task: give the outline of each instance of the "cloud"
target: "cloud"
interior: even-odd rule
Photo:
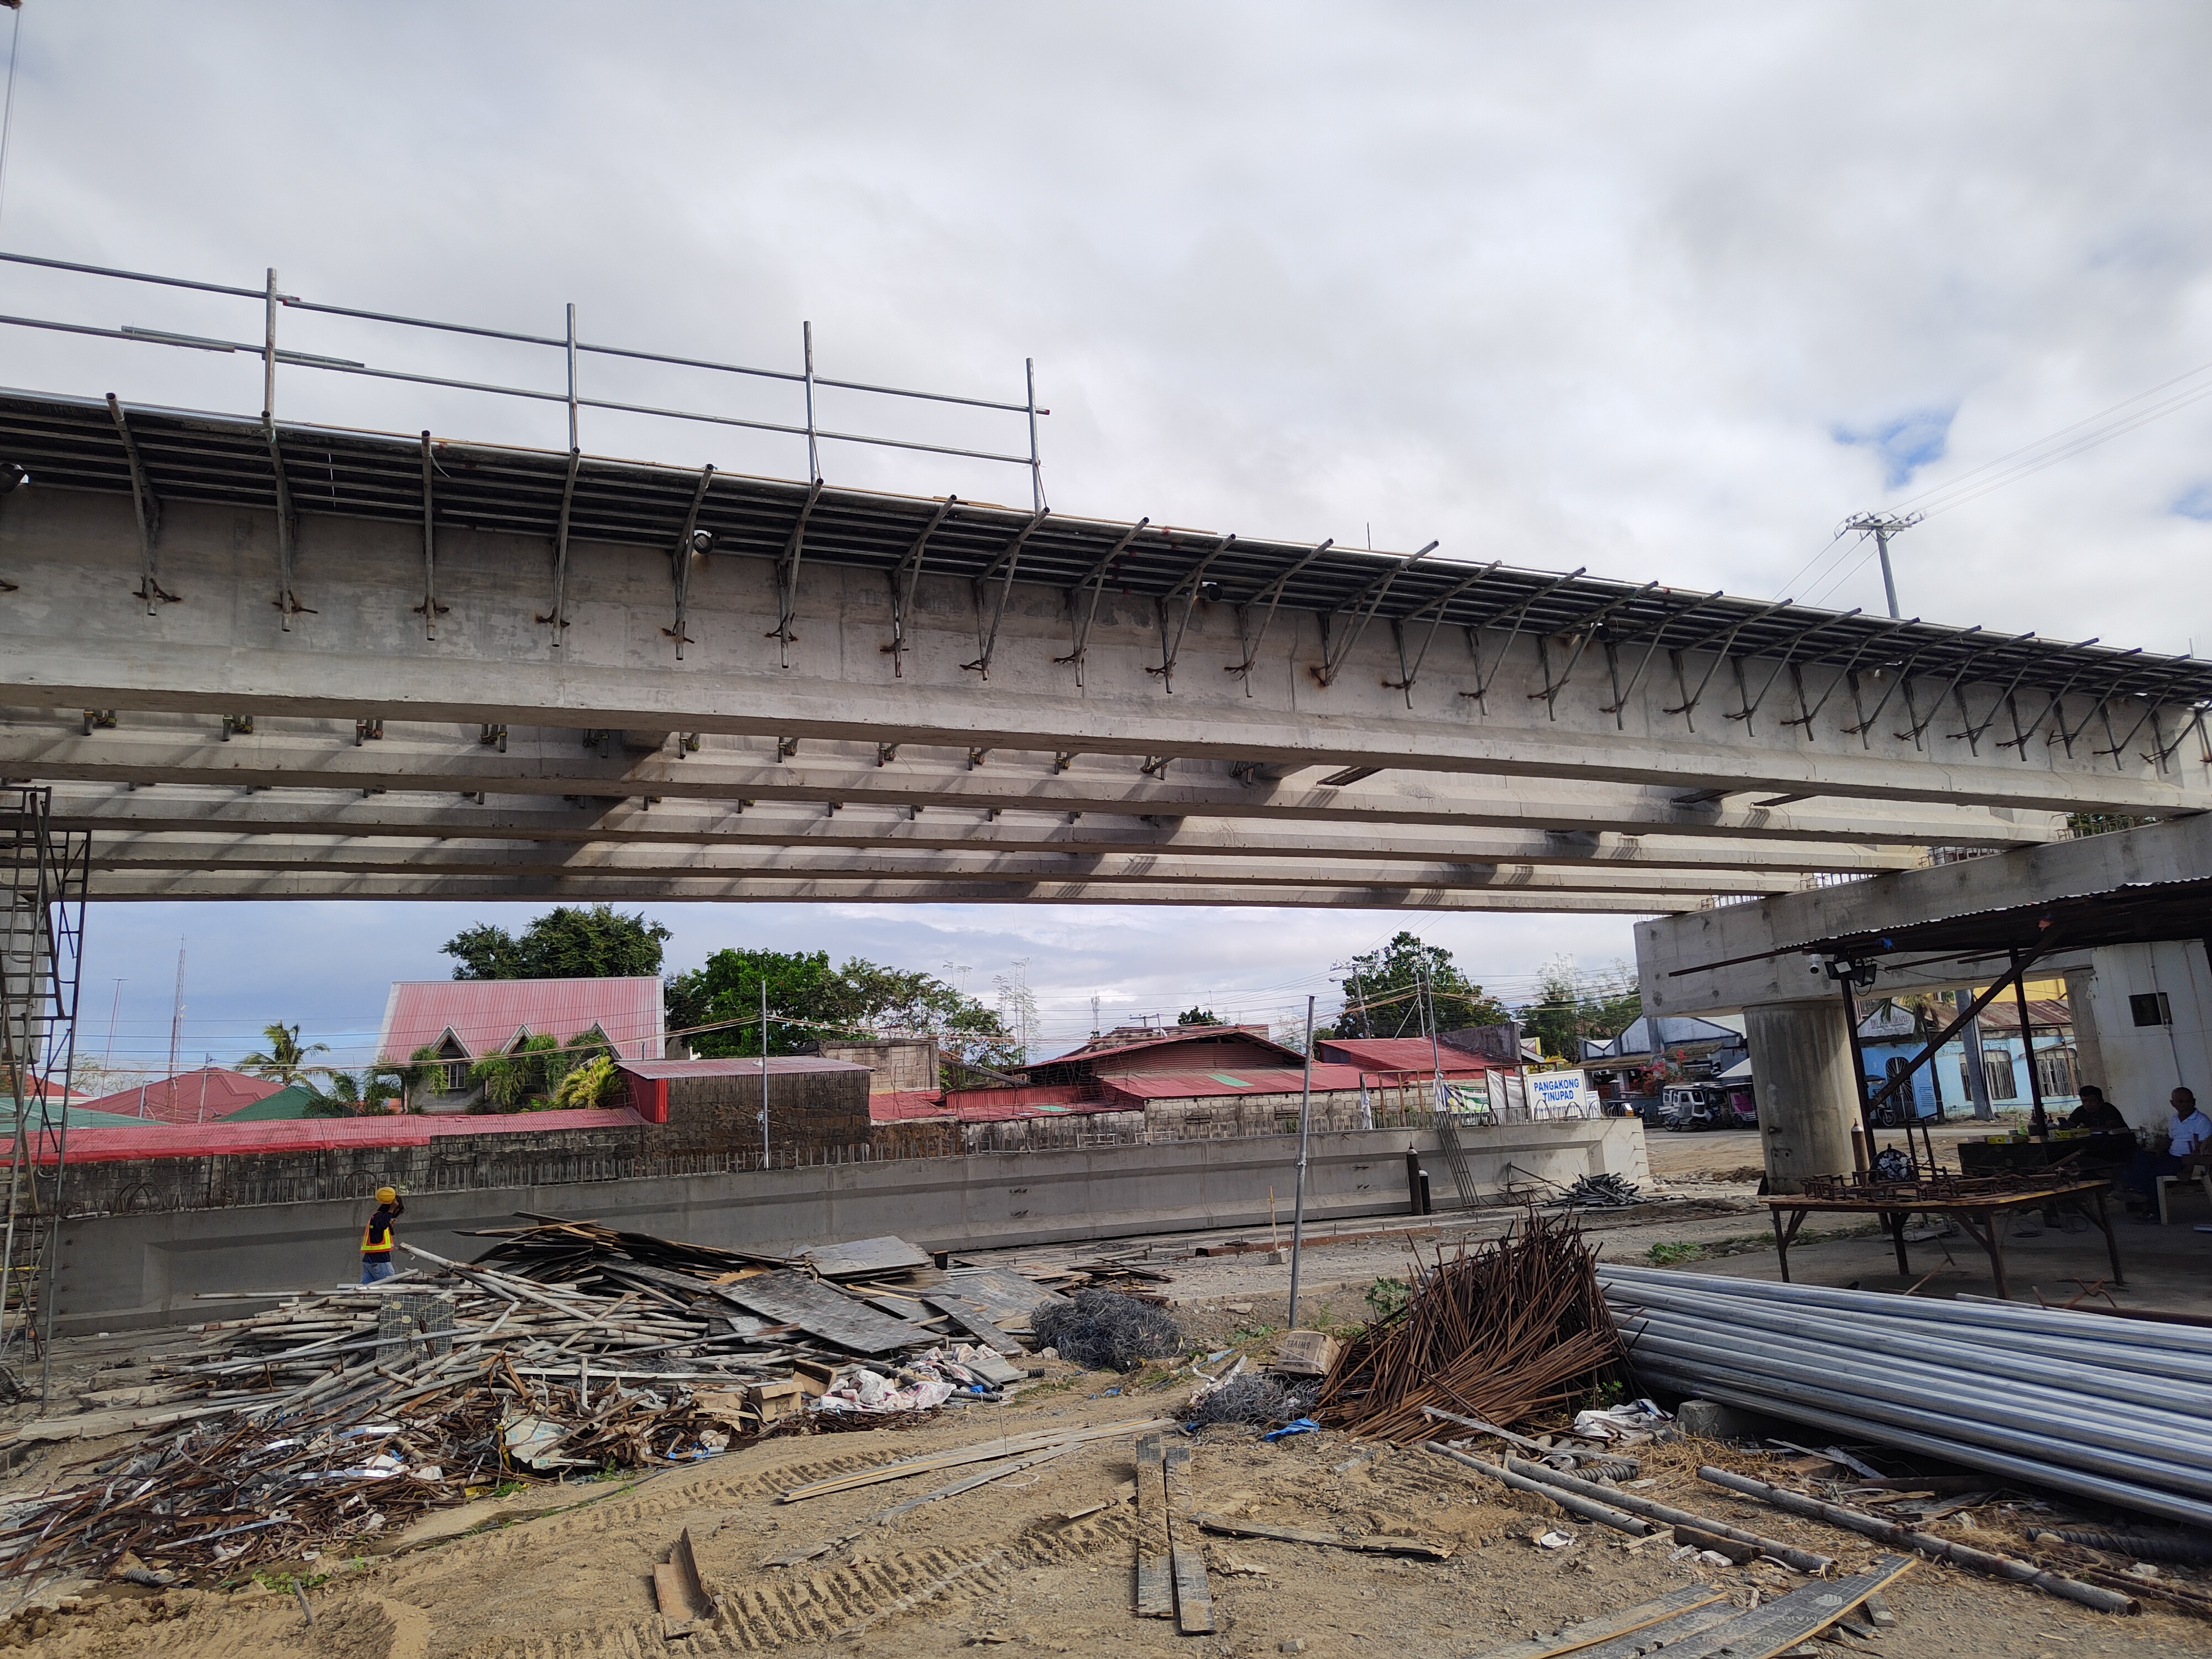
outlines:
[[[2200,481],[2185,490],[2173,502],[2172,511],[2181,516],[2201,521],[2212,522],[2212,481]]]
[[[801,7],[684,0],[622,10],[562,0],[366,8],[84,0],[27,9],[0,246],[256,287],[272,264],[289,289],[337,303],[553,334],[573,301],[587,339],[789,368],[808,319],[825,374],[1018,397],[1024,357],[1037,359],[1048,489],[1059,508],[1258,534],[1376,544],[1772,596],[1877,489],[1938,483],[2212,360],[2212,101],[2203,95],[2212,9],[2180,0],[2098,8],[2033,0],[1536,7],[1395,1],[1354,9],[1298,1]],[[1929,618],[2181,650],[2198,611],[2147,599],[2202,587],[2205,404],[1926,522],[1895,550],[1903,607]],[[763,941],[970,971],[973,989],[1024,955],[1062,1027],[1087,1024],[1092,990],[1128,1012],[1291,1005],[1400,919],[1338,914],[729,906],[665,910],[685,950]],[[100,907],[93,976],[123,977],[136,1040],[166,1054],[176,933],[192,933],[187,1027],[233,1053],[279,1015],[373,1027],[388,977],[444,972],[435,945],[477,912],[441,906]],[[261,389],[253,360],[8,331],[3,379],[13,386],[252,412]],[[281,408],[296,417],[563,445],[560,410],[285,368]],[[0,312],[258,338],[256,304],[0,268]],[[558,354],[285,313],[299,349],[513,384],[558,385]],[[1480,979],[1525,975],[1559,949],[1598,962],[1630,950],[1625,920],[1423,918]],[[804,463],[792,441],[594,415],[589,447],[791,475]],[[832,480],[1024,501],[1018,470],[830,448]],[[714,376],[596,366],[598,386],[725,413],[791,407]],[[1881,605],[1866,560],[1842,570],[1830,604]]]
[[[1838,444],[1870,449],[1884,465],[1884,489],[1895,489],[1911,481],[1919,469],[1946,457],[1949,428],[1956,413],[1955,406],[1917,410],[1860,430],[1838,425],[1832,434]]]

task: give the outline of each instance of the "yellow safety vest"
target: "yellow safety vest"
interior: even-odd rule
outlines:
[[[386,1222],[382,1241],[377,1243],[373,1237],[376,1224],[374,1216],[365,1224],[361,1248],[363,1255],[380,1255],[388,1257],[392,1250],[392,1231],[389,1222]]]

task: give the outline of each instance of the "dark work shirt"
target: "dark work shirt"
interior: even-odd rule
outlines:
[[[2074,1129],[2126,1132],[2129,1127],[2125,1119],[2116,1106],[2108,1101],[2099,1103],[2084,1103],[2063,1120],[2063,1127]]]

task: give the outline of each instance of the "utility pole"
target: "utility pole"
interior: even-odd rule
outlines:
[[[1875,538],[1888,614],[1893,619],[1902,617],[1889,553],[1889,538],[1921,522],[1924,515],[1917,512],[1902,517],[1864,512],[1845,520],[1837,532],[1838,536],[1854,530]]]
[[[1314,1042],[1313,1038],[1316,997],[1310,994],[1307,1011],[1298,1153],[1294,1204],[1293,1238],[1289,1297],[1288,1328],[1297,1329],[1302,1259],[1304,1202],[1305,1194]]]

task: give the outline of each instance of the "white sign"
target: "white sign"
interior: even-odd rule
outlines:
[[[1532,1118],[1538,1120],[1581,1118],[1592,1115],[1592,1099],[1584,1072],[1579,1069],[1528,1073],[1526,1080]]]

